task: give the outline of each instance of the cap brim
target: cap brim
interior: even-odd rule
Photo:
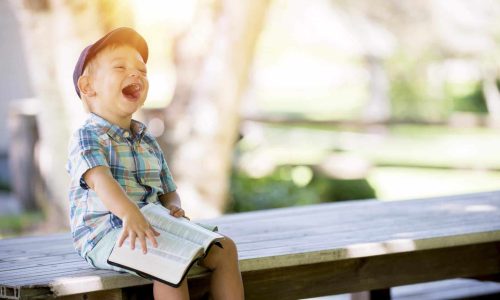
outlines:
[[[130,45],[138,51],[146,64],[148,57],[148,47],[146,42],[143,37],[134,30],[130,28],[123,27],[114,30],[110,32],[91,46],[87,55],[87,61],[96,54],[108,45],[115,43],[122,44]]]

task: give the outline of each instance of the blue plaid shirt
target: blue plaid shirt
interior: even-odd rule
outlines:
[[[88,170],[97,166],[105,166],[109,168],[113,176],[128,195],[140,208],[150,202],[159,203],[158,196],[166,193],[175,191],[176,187],[162,152],[154,137],[146,132],[146,125],[132,119],[131,131],[125,130],[94,114],[90,114],[84,125],[73,134],[69,147],[69,157],[67,165],[67,170],[71,177],[71,183],[69,195],[70,201],[70,222],[75,248],[82,257],[86,257],[88,253],[104,235],[113,229],[122,227],[122,221],[105,207],[95,192],[89,188],[83,178],[83,174]]]

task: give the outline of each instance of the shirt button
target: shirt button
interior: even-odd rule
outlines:
[[[123,135],[125,138],[129,138],[130,136],[129,132],[127,131],[125,131]]]

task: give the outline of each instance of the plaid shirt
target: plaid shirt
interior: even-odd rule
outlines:
[[[70,144],[67,170],[71,177],[70,197],[70,222],[75,248],[82,257],[86,257],[88,253],[107,232],[122,226],[122,221],[105,207],[95,192],[89,188],[83,178],[83,174],[88,170],[97,166],[105,166],[109,168],[113,176],[128,195],[140,208],[150,202],[160,202],[157,196],[177,190],[162,152],[154,137],[146,132],[146,125],[132,119],[131,131],[125,130],[94,114],[90,114],[84,125],[73,134]]]

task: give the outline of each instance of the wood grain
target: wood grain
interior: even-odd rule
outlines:
[[[243,276],[249,299],[256,295],[268,294],[270,298],[287,299],[277,295],[283,292],[306,297],[329,294],[387,288],[396,285],[455,277],[487,275],[498,273],[498,243],[500,239],[500,191],[484,193],[402,201],[384,202],[375,200],[351,201],[253,212],[229,215],[205,222],[212,224],[218,224],[221,232],[231,237],[237,244]],[[11,288],[20,288],[25,295],[49,290],[53,294],[59,296],[90,293],[95,291],[119,289],[150,284],[148,280],[111,271],[91,269],[74,251],[70,233],[0,240],[0,286]],[[189,273],[193,299],[205,296],[208,276],[198,274],[205,272],[199,269]],[[487,254],[480,256],[477,248]],[[474,266],[481,266],[482,270],[477,270]],[[391,277],[385,273],[398,274]],[[468,255],[461,258],[456,255]]]

